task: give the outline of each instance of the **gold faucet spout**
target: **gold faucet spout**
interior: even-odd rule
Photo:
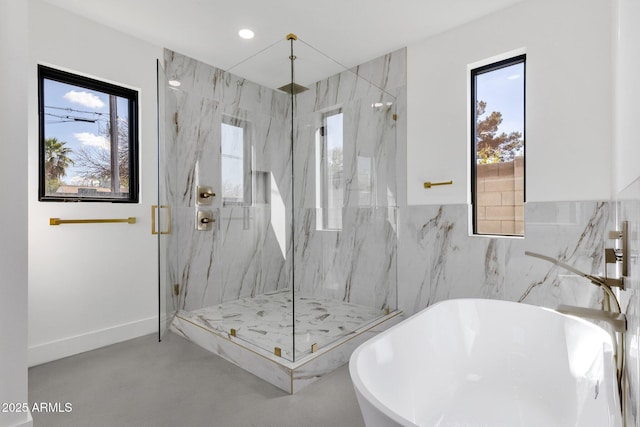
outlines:
[[[576,316],[582,318],[606,322],[608,324],[617,332],[624,332],[627,328],[627,323],[625,314],[621,313],[614,313],[602,310],[566,305],[559,305],[555,310],[564,314]]]
[[[617,375],[618,391],[622,402],[624,398],[624,391],[626,388],[626,382],[624,374],[625,366],[625,334],[627,327],[626,317],[621,311],[621,307],[618,299],[612,290],[610,286],[619,286],[623,289],[624,280],[620,279],[610,279],[585,273],[561,261],[548,256],[532,252],[525,251],[525,255],[542,259],[585,278],[602,289],[605,295],[604,302],[604,311],[600,310],[576,307],[564,306],[560,306],[557,311],[562,312],[561,308],[563,308],[565,314],[571,314],[591,319],[604,321],[610,324],[614,330],[613,336],[616,347],[615,355]]]

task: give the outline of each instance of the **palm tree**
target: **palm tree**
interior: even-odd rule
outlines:
[[[73,152],[71,148],[65,147],[66,143],[61,141],[54,137],[45,139],[45,173],[47,184],[46,183],[48,193],[56,191],[60,184],[60,178],[66,175],[66,168],[74,164],[73,160],[68,156]]]

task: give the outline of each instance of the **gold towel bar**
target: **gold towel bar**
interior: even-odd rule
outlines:
[[[424,182],[424,188],[427,189],[431,188],[432,186],[449,185],[453,184],[453,182],[451,179],[450,181],[444,182]]]
[[[69,220],[65,220],[58,218],[50,218],[49,224],[53,226],[63,224],[76,224],[99,223],[121,223],[136,224],[136,217],[127,217],[129,218],[117,219],[83,219]]]

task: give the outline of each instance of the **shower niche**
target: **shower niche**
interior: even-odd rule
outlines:
[[[316,81],[313,72],[319,61],[332,61],[303,41],[283,37],[282,41],[226,71],[165,49],[164,64],[159,64],[159,193],[155,219],[159,242],[160,270],[160,335],[178,333],[292,394],[345,362],[357,345],[400,320],[397,304],[397,115],[405,96],[405,50],[400,50],[349,70],[341,68],[333,76]],[[283,84],[279,90],[241,77],[249,70],[261,69],[282,76]],[[282,58],[282,69],[272,71],[262,62],[267,54]],[[207,227],[197,226],[206,211]],[[202,187],[208,190],[203,200]]]

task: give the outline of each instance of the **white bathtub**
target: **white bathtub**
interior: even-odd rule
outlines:
[[[364,343],[351,356],[349,369],[366,427],[395,426],[484,427],[621,427],[621,421],[611,338],[607,332],[589,322],[535,306],[495,300],[461,299],[437,303]]]

